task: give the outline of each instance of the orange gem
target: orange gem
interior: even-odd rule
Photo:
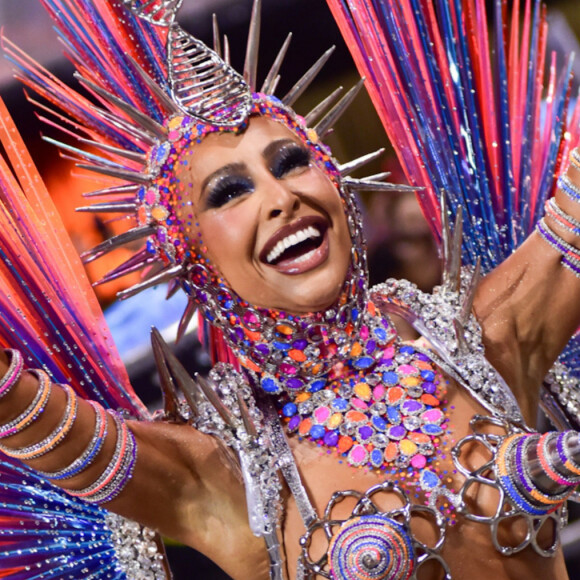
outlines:
[[[346,413],[346,421],[350,423],[354,423],[365,422],[367,421],[367,418],[365,414],[361,412],[352,410]]]
[[[291,349],[288,353],[290,357],[291,358],[296,361],[301,362],[305,361],[307,357],[306,356],[303,351],[295,349]]]
[[[301,421],[299,426],[298,431],[300,435],[305,436],[309,433],[312,426],[312,420],[309,418],[305,418],[305,419]]]
[[[249,329],[244,328],[244,332],[249,339],[255,341],[259,340],[260,336],[261,336],[260,333],[248,330]]]
[[[362,347],[359,342],[355,342],[351,349],[351,356],[354,357],[358,357],[362,352]]]
[[[255,372],[260,372],[260,368],[254,363],[249,359],[246,358],[241,360],[241,364],[245,367]]]
[[[276,328],[277,331],[282,334],[287,335],[291,335],[293,332],[292,328],[286,325],[278,325]]]
[[[346,436],[342,436],[339,438],[338,447],[339,453],[345,453],[351,449],[353,445],[353,441],[350,437]]]
[[[376,308],[373,302],[368,302],[367,308],[369,313],[371,316],[375,316],[376,312]]]
[[[405,390],[400,387],[393,387],[388,390],[387,395],[387,399],[389,404],[393,405],[399,402],[405,395]]]
[[[420,397],[420,401],[426,405],[434,406],[435,407],[440,405],[440,401],[434,396],[430,394],[425,393]]]
[[[311,393],[305,392],[300,392],[296,397],[296,399],[295,399],[297,403],[303,402],[307,400],[311,397]]]
[[[408,434],[408,438],[415,443],[420,444],[429,443],[431,438],[427,435],[423,433],[417,432],[409,432]]]
[[[422,381],[421,377],[408,376],[401,379],[400,380],[400,384],[407,387],[411,386],[415,386],[421,383]]]
[[[384,456],[386,462],[392,462],[397,457],[398,453],[398,447],[396,443],[394,442],[390,442],[385,449]]]

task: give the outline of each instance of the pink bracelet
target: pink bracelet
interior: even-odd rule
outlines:
[[[4,352],[10,356],[10,364],[8,369],[4,376],[0,380],[0,398],[1,398],[8,394],[20,378],[23,370],[23,358],[19,350],[7,349]]]

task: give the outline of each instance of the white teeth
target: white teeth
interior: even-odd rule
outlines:
[[[285,250],[302,242],[308,239],[314,239],[322,236],[319,230],[312,226],[310,226],[292,234],[291,234],[278,242],[268,255],[267,258],[268,263],[274,262]],[[314,250],[306,254],[297,258],[296,261],[302,261],[308,258]]]

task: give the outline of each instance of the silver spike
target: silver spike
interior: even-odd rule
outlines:
[[[131,258],[113,270],[112,270],[100,279],[92,284],[95,287],[117,279],[141,270],[147,267],[160,262],[160,258],[150,253],[146,250],[141,250]]]
[[[183,270],[183,266],[170,264],[155,275],[129,288],[118,293],[116,297],[120,300],[124,300],[137,294],[147,289],[164,283],[173,278],[177,277]]]
[[[106,196],[115,196],[130,193],[136,193],[140,188],[140,186],[136,184],[125,185],[115,186],[103,189],[96,190],[91,192],[84,193],[82,197],[88,198]]]
[[[179,290],[181,287],[180,281],[177,279],[173,279],[168,282],[168,284],[166,296],[166,300],[168,300],[174,296]]]
[[[279,75],[280,69],[292,39],[292,33],[289,33],[284,42],[267,75],[260,92],[267,94],[273,94],[274,90],[275,90],[273,86],[276,79]]]
[[[181,317],[178,327],[176,338],[176,344],[182,339],[194,315],[197,310],[197,305],[194,300],[190,298],[187,303],[186,307]]]
[[[167,131],[164,127],[148,116],[143,113],[139,110],[115,95],[104,89],[95,83],[84,77],[78,73],[75,73],[75,77],[79,80],[81,84],[96,93],[108,102],[116,106],[127,115],[136,123],[146,131],[152,134],[163,141],[167,139]]]
[[[251,91],[255,91],[257,85],[256,81],[260,35],[261,19],[261,0],[254,0],[251,17],[248,38],[243,74],[244,78],[248,84]]]
[[[143,174],[131,171],[126,171],[94,165],[79,163],[77,165],[80,169],[84,169],[126,181],[130,181],[146,185],[152,180],[151,176],[147,174]]]
[[[160,103],[166,110],[169,114],[181,114],[182,112],[180,108],[173,101],[164,90],[128,53],[126,56],[129,60],[138,74]]]
[[[443,285],[445,290],[453,292],[458,290],[460,285],[461,249],[463,226],[462,209],[460,205],[457,210],[454,228],[449,240],[449,252],[447,258],[443,275]]]
[[[391,175],[391,172],[381,172],[379,173],[363,177],[362,180],[365,181],[372,181],[376,182],[379,181],[383,181]],[[424,189],[422,188],[416,188],[419,189]]]
[[[331,107],[343,91],[343,87],[341,85],[336,89],[328,96],[311,110],[305,117],[305,121],[307,126],[311,126],[318,121],[323,114]]]
[[[156,136],[142,129],[127,121],[118,115],[105,110],[96,106],[91,106],[93,112],[100,117],[111,124],[118,129],[127,133],[132,137],[147,144],[149,146],[153,146],[157,144],[158,140]]]
[[[287,94],[282,99],[282,101],[285,105],[292,106],[308,87],[315,78],[326,63],[336,48],[333,46],[325,52],[303,76],[299,80]]]
[[[116,147],[81,137],[78,137],[79,142],[102,150],[113,155],[117,155],[144,165],[147,163],[147,159],[145,154]]]
[[[98,213],[134,213],[137,209],[137,204],[134,202],[128,202],[124,200],[120,201],[105,203],[99,203],[89,206],[77,207],[75,211],[79,212]]]
[[[230,59],[231,61],[230,54],[230,48],[229,39],[227,35],[224,35],[223,43],[224,45],[224,62],[228,65],[230,65]]]
[[[240,414],[246,433],[251,437],[257,438],[258,434],[256,428],[250,416],[248,408],[246,403],[239,389],[236,393],[238,405],[240,412]]]
[[[165,414],[165,419],[175,422],[182,422],[183,419],[179,410],[180,404],[175,383],[168,367],[164,351],[161,345],[166,343],[157,329],[154,326],[151,331],[151,343],[156,366],[159,374],[162,391]]]
[[[121,234],[108,239],[80,255],[84,263],[88,263],[123,245],[149,236],[155,233],[157,228],[152,225],[147,225],[131,229]]]
[[[267,94],[274,95],[278,87],[281,77],[280,75],[277,75],[273,81],[271,85],[270,89]]]
[[[352,191],[378,191],[401,192],[413,192],[422,189],[422,188],[407,185],[388,183],[380,181],[372,181],[365,179],[358,179],[347,177],[343,179],[344,185],[348,187]]]
[[[465,330],[463,325],[458,318],[454,318],[453,323],[454,331],[457,342],[457,346],[460,353],[464,354],[464,353],[468,352],[468,346],[464,336]]]
[[[329,112],[314,128],[318,136],[322,139],[331,129],[336,121],[341,117],[344,112],[350,105],[362,88],[364,84],[364,77],[342,97],[342,98]]]
[[[353,172],[367,164],[377,159],[383,155],[385,150],[386,149],[382,148],[378,150],[365,155],[346,163],[339,166],[339,170],[342,177],[349,175]]]
[[[220,58],[223,58],[223,55],[221,45],[220,34],[218,20],[217,16],[214,12],[212,15],[213,45],[213,49]]]
[[[441,231],[442,255],[442,285],[446,288],[449,284],[448,277],[448,273],[451,251],[451,232],[449,222],[449,218],[446,195],[444,190],[440,190]]]
[[[214,407],[225,423],[233,429],[236,429],[236,423],[230,412],[223,404],[208,381],[200,375],[196,373],[195,379],[205,396]]]
[[[463,325],[467,324],[471,313],[475,296],[480,279],[481,267],[481,257],[478,256],[477,261],[470,279],[468,288],[462,303],[459,320]]]

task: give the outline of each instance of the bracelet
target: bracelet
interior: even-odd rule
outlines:
[[[572,151],[570,159],[571,162],[574,167],[580,171],[580,153],[577,148]]]
[[[38,370],[29,370],[28,372],[36,375],[39,380],[39,387],[34,399],[30,405],[17,417],[8,423],[0,427],[0,439],[16,434],[24,429],[37,419],[44,409],[47,402],[50,396],[51,390],[51,383],[48,376],[44,371]]]
[[[565,175],[561,175],[557,180],[557,184],[560,190],[564,192],[571,200],[577,203],[580,202],[580,188],[573,184],[569,178]]]
[[[41,456],[53,450],[69,433],[75,421],[78,407],[78,399],[72,388],[68,385],[64,385],[64,389],[67,397],[67,403],[63,417],[59,423],[48,436],[39,442],[29,446],[17,449],[11,449],[0,445],[0,450],[10,457],[22,460],[30,460]]]
[[[61,480],[70,478],[86,469],[94,460],[97,455],[100,451],[106,438],[108,429],[107,422],[107,415],[103,407],[94,401],[89,401],[95,412],[95,426],[94,433],[88,445],[80,456],[67,466],[61,470],[54,472],[49,472],[37,471],[42,476],[54,480]]]
[[[574,460],[570,451],[570,448],[568,444],[568,439],[576,434],[569,431],[564,434],[561,440],[559,439],[558,444],[559,442],[558,448],[561,459],[563,455],[564,461],[564,467],[570,471],[574,474],[580,476],[580,466]]]
[[[543,239],[546,241],[562,255],[561,260],[562,265],[570,270],[578,277],[580,277],[580,250],[579,250],[568,243],[548,227],[543,217],[537,225],[536,229]]]
[[[117,439],[114,453],[108,466],[99,478],[89,487],[79,490],[66,490],[70,495],[80,498],[89,503],[98,504],[109,502],[121,492],[132,476],[136,460],[137,448],[135,438],[133,434],[118,414],[112,413],[117,429]]]
[[[10,356],[10,364],[8,370],[0,380],[0,398],[1,398],[8,394],[21,377],[23,369],[23,357],[19,350],[7,349],[4,352]]]
[[[545,205],[546,213],[556,221],[557,221],[560,226],[580,237],[580,222],[560,208],[555,199],[556,198],[550,198]]]
[[[550,460],[550,455],[548,447],[553,440],[558,438],[559,433],[553,432],[542,434],[537,446],[538,456],[540,463],[547,477],[554,482],[560,485],[564,485],[568,486],[573,485],[577,485],[580,481],[580,477],[576,476],[575,478],[566,477],[557,471],[557,470]]]

